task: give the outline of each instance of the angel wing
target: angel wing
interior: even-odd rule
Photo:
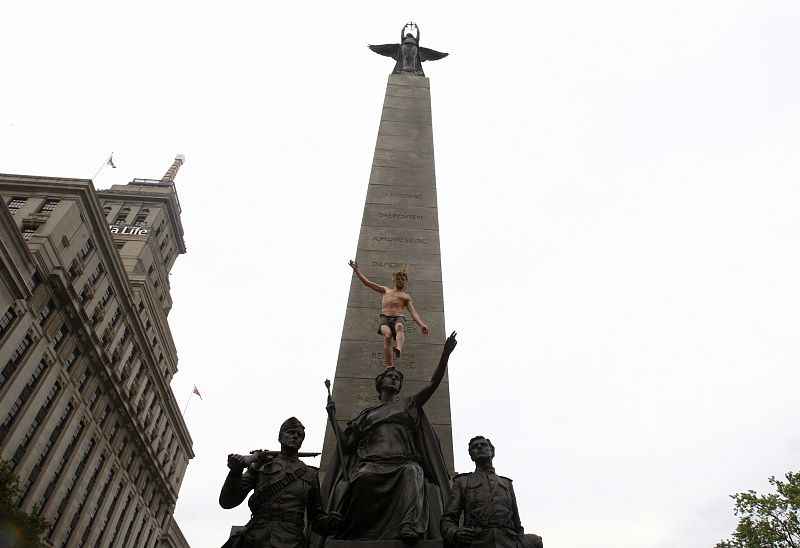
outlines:
[[[383,44],[379,45],[368,45],[368,48],[374,52],[395,59],[397,59],[400,49],[400,44]]]
[[[423,47],[418,47],[418,50],[420,61],[428,61],[439,60],[449,55],[449,53],[440,52],[438,51]]]

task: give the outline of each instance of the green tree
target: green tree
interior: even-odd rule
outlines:
[[[739,522],[731,539],[716,543],[715,548],[800,548],[800,473],[788,472],[785,481],[777,480],[774,476],[769,478],[769,483],[775,487],[775,493],[760,495],[752,490],[732,495],[735,516],[739,516]]]
[[[41,517],[24,512],[17,503],[20,491],[18,478],[13,472],[13,467],[9,461],[0,460],[0,545],[7,546],[11,548],[40,548],[40,536],[49,526],[48,521]]]

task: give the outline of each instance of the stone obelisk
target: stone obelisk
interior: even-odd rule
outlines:
[[[404,267],[409,273],[408,291],[420,316],[430,329],[430,336],[423,336],[418,325],[406,314],[406,342],[402,355],[395,365],[404,375],[403,396],[411,395],[428,383],[437,365],[446,336],[444,312],[429,79],[423,75],[419,61],[409,70],[403,70],[401,54],[398,65],[388,80],[355,258],[362,272],[375,283],[392,287],[392,273]],[[378,331],[381,295],[365,286],[353,274],[333,386],[333,396],[337,406],[337,418],[342,428],[364,408],[379,403],[373,379],[387,367],[383,357],[383,340]],[[425,406],[425,410],[439,437],[448,469],[453,472],[453,457],[448,376]],[[322,478],[336,449],[333,433],[328,424],[321,462]],[[371,46],[373,51],[392,56],[376,49],[384,46]]]

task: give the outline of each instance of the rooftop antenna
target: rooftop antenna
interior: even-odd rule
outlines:
[[[185,156],[182,154],[177,154],[173,163],[162,178],[161,181],[165,183],[173,183],[181,165],[185,162]]]

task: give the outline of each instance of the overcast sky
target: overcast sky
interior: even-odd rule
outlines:
[[[543,536],[547,548],[708,548],[736,526],[729,494],[751,488],[766,490],[766,477],[799,468],[800,196],[800,3],[793,1],[567,1],[557,2],[225,2],[7,2],[0,10],[0,172],[90,178],[113,150],[117,169],[105,168],[95,180],[96,188],[163,175],[178,152],[187,156],[177,180],[188,252],[179,258],[170,277],[174,304],[170,319],[181,362],[172,386],[182,409],[195,383],[204,397],[191,399],[186,416],[196,455],[186,472],[175,517],[193,548],[217,547],[250,514],[245,506],[225,512],[217,504],[227,453],[277,447],[277,428],[286,417],[296,414],[307,426],[306,450],[320,450],[325,423],[325,377],[333,378],[361,217],[390,60],[367,51],[366,44],[395,42],[409,18],[420,24],[422,45],[452,54],[425,67],[431,86],[447,329],[460,333],[450,370],[456,469],[469,471],[466,440],[481,432],[497,445],[497,471],[514,479],[524,526]]]

